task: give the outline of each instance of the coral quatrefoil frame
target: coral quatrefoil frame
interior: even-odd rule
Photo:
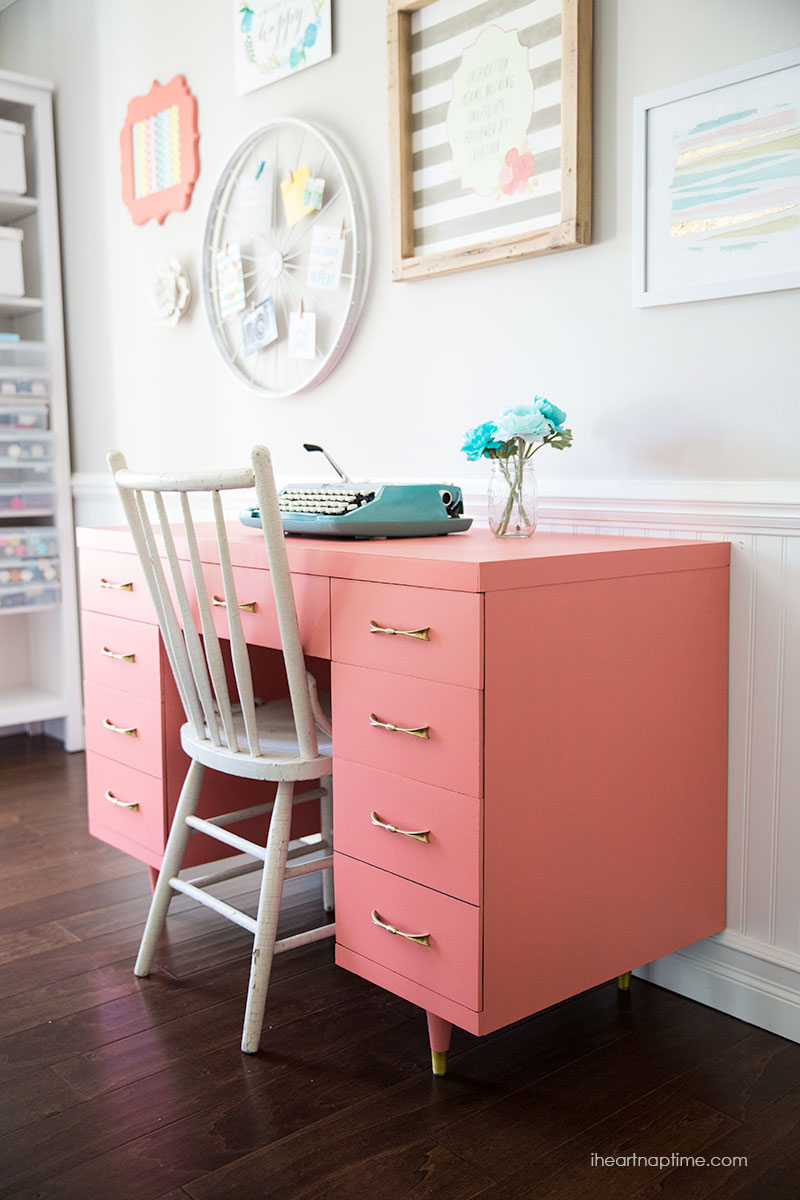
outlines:
[[[162,224],[169,212],[186,210],[199,169],[196,98],[189,92],[184,76],[177,75],[164,87],[155,81],[147,95],[134,97],[129,103],[125,122],[120,137],[123,199],[135,224],[140,225],[152,218]]]

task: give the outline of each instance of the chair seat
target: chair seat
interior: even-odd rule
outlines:
[[[238,750],[231,751],[227,745],[216,746],[209,737],[197,738],[188,722],[181,727],[181,744],[187,755],[208,767],[241,777],[281,781],[316,779],[332,774],[332,746],[330,737],[321,731],[317,732],[319,754],[313,759],[303,757],[299,754],[291,701],[287,698],[268,702],[256,707],[256,718],[261,756],[252,756],[249,751],[243,716],[237,705],[232,711]]]

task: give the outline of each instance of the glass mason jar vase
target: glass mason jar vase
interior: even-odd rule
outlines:
[[[521,448],[507,458],[492,458],[492,469],[488,492],[488,518],[491,531],[498,537],[531,537],[536,526],[537,489],[533,464],[529,459],[524,459]]]

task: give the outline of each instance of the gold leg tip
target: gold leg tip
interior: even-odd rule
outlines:
[[[618,976],[617,980],[618,990],[627,991],[630,989],[631,979],[631,972],[629,971]]]
[[[434,1076],[445,1076],[447,1072],[447,1051],[439,1052],[431,1050],[432,1072]]]

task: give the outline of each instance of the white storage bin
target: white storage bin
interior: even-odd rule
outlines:
[[[26,177],[24,153],[24,143],[25,125],[0,118],[0,191],[22,196],[26,190]]]
[[[21,431],[42,431],[48,428],[49,409],[47,404],[32,404],[6,403],[0,394],[0,431],[16,430]]]
[[[9,432],[0,427],[0,459],[16,463],[50,461],[52,457],[52,434],[48,432],[39,432],[35,430],[24,430]]]
[[[26,488],[31,486],[38,487],[54,482],[54,464],[50,462],[22,462],[12,459],[6,459],[0,456],[0,488],[7,487],[12,487]]]
[[[0,526],[0,565],[5,564],[9,561],[34,558],[51,558],[58,555],[58,535],[55,528],[46,526],[10,527]]]
[[[53,584],[59,580],[59,558],[31,558],[29,559],[0,559],[0,587],[9,586],[27,587],[33,585],[43,583]]]
[[[46,486],[40,487],[13,487],[5,486],[0,476],[0,516],[22,516],[26,514],[49,515],[54,512],[56,497],[55,488]]]
[[[22,260],[22,249],[23,231],[16,227],[10,227],[0,226],[0,293],[7,296],[22,297],[24,293],[24,284]]]
[[[60,595],[59,584],[54,584],[41,584],[0,586],[0,613],[48,607],[58,604]]]

